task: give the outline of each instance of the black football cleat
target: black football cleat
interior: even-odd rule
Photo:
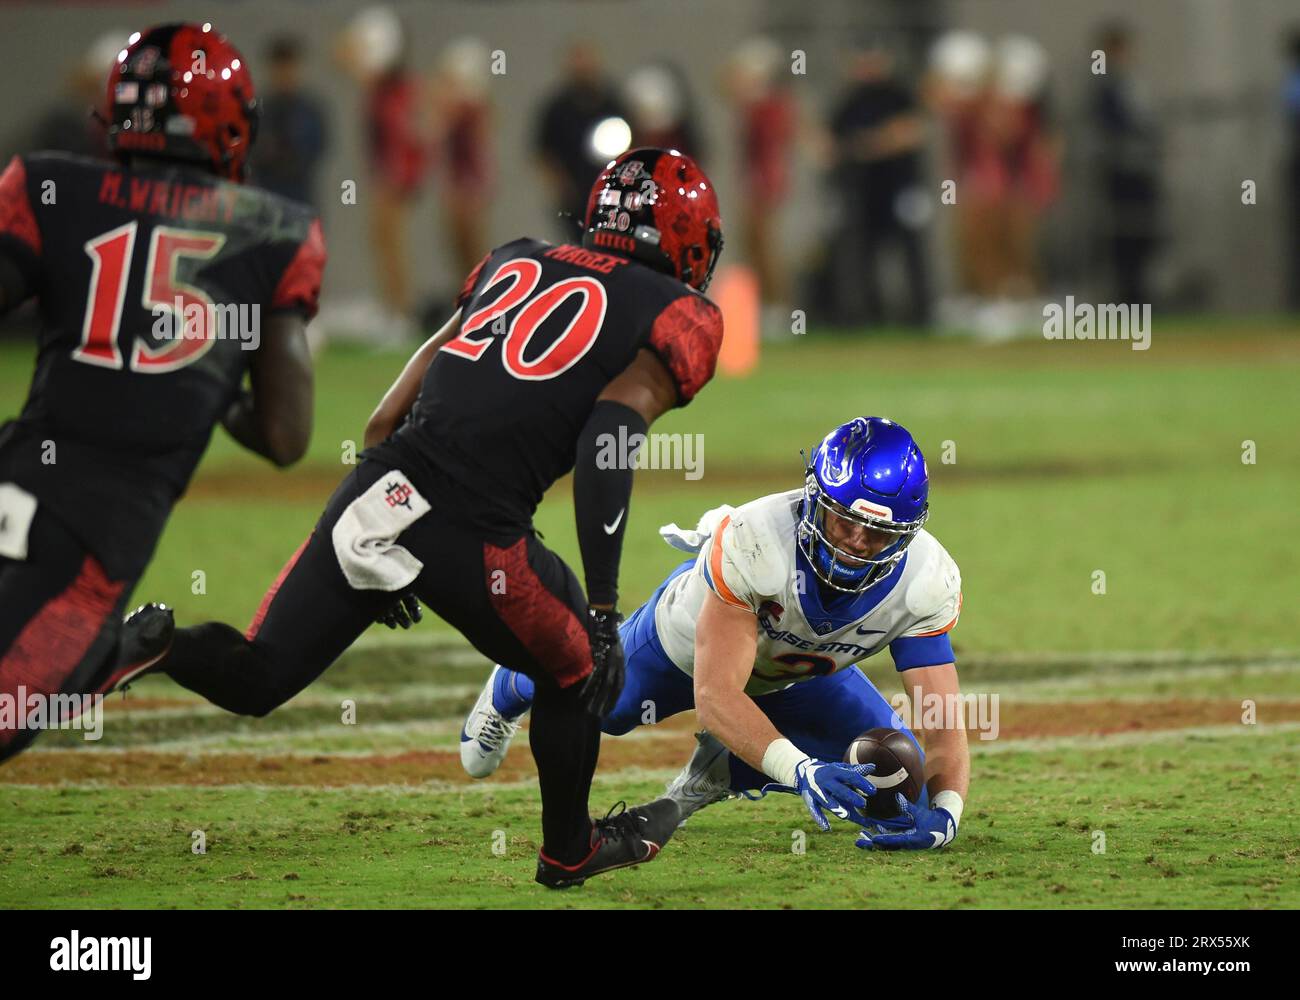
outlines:
[[[653,860],[675,831],[680,820],[680,808],[672,799],[662,798],[653,802],[627,810],[625,802],[620,802],[610,809],[605,818],[594,823],[592,831],[592,849],[586,858],[572,866],[562,865],[539,852],[536,881],[549,888],[560,889],[581,886],[587,878],[612,870],[633,866]]]
[[[118,656],[113,668],[99,692],[107,694],[126,689],[130,682],[153,669],[170,651],[175,629],[173,611],[163,604],[144,604],[125,619],[121,630]]]

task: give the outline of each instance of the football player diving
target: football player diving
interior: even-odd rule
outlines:
[[[777,790],[799,793],[818,828],[830,829],[826,812],[862,824],[858,847],[890,850],[943,847],[956,836],[968,788],[970,767],[965,728],[945,709],[936,728],[920,728],[921,743],[855,663],[888,647],[920,720],[931,721],[937,714],[919,709],[937,698],[946,706],[960,694],[950,637],[961,607],[959,568],[924,525],[929,513],[927,468],[919,448],[905,428],[884,418],[856,418],[828,433],[810,458],[802,488],[707,512],[692,532],[670,525],[659,530],[668,543],[697,555],[676,568],[621,627],[627,662],[627,686],[602,725],[606,734],[621,735],[642,724],[651,705],[656,722],[693,707],[704,730],[689,764],[667,789],[686,817],[705,805],[733,796]],[[529,677],[498,664],[462,727],[461,760],[468,774],[484,778],[499,766],[533,698]],[[870,782],[871,765],[841,764],[851,741],[876,726],[903,730],[924,752],[926,784],[917,804]],[[900,813],[887,821],[866,817],[864,795],[895,794]]]
[[[543,832],[535,878],[550,888],[574,887],[595,874],[652,860],[679,824],[679,806],[669,797],[591,822],[587,801],[600,743],[600,718],[613,709],[623,687],[624,667],[616,607],[619,564],[633,481],[632,460],[604,468],[601,441],[631,439],[667,410],[687,404],[713,376],[722,337],[721,312],[704,294],[722,246],[721,218],[712,185],[691,159],[674,150],[637,149],[610,161],[592,186],[581,246],[521,238],[490,251],[469,276],[446,325],[417,350],[370,418],[360,463],[337,489],[312,533],[287,563],[246,633],[216,622],[176,630],[173,645],[156,669],[229,711],[263,716],[311,683],[376,620],[407,623],[420,600],[493,661],[509,663],[533,682],[531,747],[538,766]],[[586,587],[534,531],[532,517],[546,490],[569,470]]]
[[[239,51],[209,25],[168,24],[130,35],[108,77],[102,120],[115,162],[50,152],[14,157],[0,176],[0,313],[35,297],[40,309],[39,349],[31,389],[20,415],[0,428],[0,696],[9,704],[44,700],[67,712],[12,724],[0,712],[0,762],[20,752],[48,725],[74,718],[86,697],[106,693],[147,667],[165,650],[170,628],[151,611],[122,621],[124,608],[218,423],[240,444],[283,468],[305,453],[312,427],[312,370],[304,327],[316,310],[326,250],[314,210],[243,183],[246,160],[257,130],[258,106],[249,70]]]

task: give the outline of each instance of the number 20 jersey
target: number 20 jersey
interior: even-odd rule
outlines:
[[[21,272],[26,290],[38,298],[41,331],[34,380],[20,416],[0,430],[0,482],[15,482],[55,515],[93,552],[113,578],[132,578],[146,565],[173,504],[185,489],[219,419],[236,395],[270,314],[284,309],[314,316],[326,254],[320,227],[313,210],[256,188],[230,183],[200,170],[157,162],[146,169],[51,152],[14,158],[0,177],[0,250]]]
[[[407,423],[366,455],[403,470],[443,516],[507,540],[531,528],[532,515],[546,490],[575,464],[577,441],[601,391],[646,348],[659,356],[676,385],[679,405],[686,405],[713,375],[722,339],[722,313],[712,301],[675,278],[628,259],[578,247],[523,238],[493,249],[468,277],[458,299],[461,314],[459,335],[444,345],[431,362]]]

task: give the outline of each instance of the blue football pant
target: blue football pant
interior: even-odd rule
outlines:
[[[866,730],[882,726],[902,730],[917,742],[901,718],[857,666],[796,684],[778,692],[754,697],[755,702],[781,734],[810,756],[829,761],[841,761],[851,741]],[[620,627],[626,659],[626,683],[615,708],[602,720],[602,731],[609,735],[623,735],[640,726],[657,723],[694,707],[693,679],[675,666],[664,654],[653,627],[653,602],[639,608]],[[772,780],[733,755],[730,761],[733,792],[754,791]],[[526,697],[532,692],[527,678],[520,673],[500,680],[502,686],[513,680],[515,689]],[[521,712],[528,704],[521,700],[509,708]]]

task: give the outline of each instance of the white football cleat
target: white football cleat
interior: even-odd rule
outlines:
[[[666,796],[678,804],[681,811],[680,827],[695,812],[708,805],[734,797],[730,785],[730,751],[709,732],[695,733],[698,745],[687,765],[667,787]]]
[[[507,718],[496,708],[493,697],[497,674],[503,669],[498,665],[493,670],[462,728],[460,750],[463,769],[473,778],[484,778],[496,771],[504,759],[510,744],[520,727],[518,722]]]

